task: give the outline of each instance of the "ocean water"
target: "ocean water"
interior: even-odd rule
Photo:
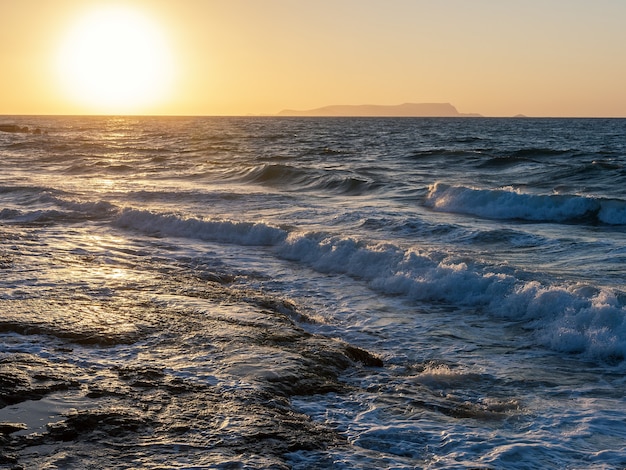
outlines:
[[[6,117],[2,120],[42,132],[0,134],[0,421],[18,426],[0,441],[5,447],[0,464],[64,468],[507,468],[626,468],[626,119],[326,118]]]

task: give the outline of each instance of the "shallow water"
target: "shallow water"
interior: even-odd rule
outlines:
[[[618,468],[626,466],[624,258],[626,254],[626,121],[591,119],[478,119],[140,118],[19,117],[5,119],[44,133],[0,133],[0,236],[1,304],[0,421],[26,424],[4,438],[6,461],[27,466],[173,467],[326,468]],[[33,402],[57,404],[48,427],[28,423],[37,408]]]

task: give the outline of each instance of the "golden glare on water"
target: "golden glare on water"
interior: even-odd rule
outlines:
[[[172,53],[160,26],[142,11],[123,6],[106,6],[86,11],[77,18],[64,37],[58,51],[57,69],[60,82],[66,96],[89,112],[108,114],[123,114],[142,113],[164,101],[172,90],[175,67]]]

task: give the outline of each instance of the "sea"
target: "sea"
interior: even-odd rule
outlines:
[[[20,127],[0,136],[0,468],[549,469],[626,469],[626,119],[464,118],[114,117],[2,116],[0,122]]]

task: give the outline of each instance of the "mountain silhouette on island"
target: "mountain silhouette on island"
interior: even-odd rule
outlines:
[[[457,109],[449,103],[406,103],[398,105],[332,105],[309,110],[283,110],[278,113],[278,116],[300,116],[323,117],[480,117],[480,114],[471,114],[459,113]]]

